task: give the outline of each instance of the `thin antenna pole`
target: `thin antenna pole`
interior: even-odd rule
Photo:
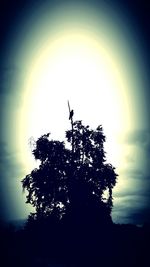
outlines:
[[[69,114],[69,116],[71,111],[69,101],[68,102]]]
[[[70,121],[71,121],[72,135],[72,155],[74,152],[74,137],[73,124],[73,109],[71,112],[69,101],[68,102],[69,116]],[[72,111],[72,116],[71,114]]]

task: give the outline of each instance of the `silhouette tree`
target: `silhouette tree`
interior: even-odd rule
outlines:
[[[32,152],[36,160],[40,161],[39,167],[35,169],[22,180],[23,189],[28,191],[26,202],[31,204],[35,208],[36,212],[31,215],[32,219],[43,218],[54,218],[60,221],[60,219],[68,217],[92,220],[105,217],[110,217],[112,206],[112,188],[115,187],[117,174],[115,172],[115,168],[110,164],[106,163],[106,158],[104,148],[105,137],[101,125],[96,128],[96,130],[92,130],[89,126],[84,126],[81,121],[77,121],[73,122],[73,113],[70,112],[70,105],[69,110],[71,122],[71,130],[66,131],[66,142],[71,145],[66,147],[66,143],[55,140],[50,140],[50,133],[43,135],[36,141],[36,145]],[[108,194],[108,198],[104,197],[106,190]]]

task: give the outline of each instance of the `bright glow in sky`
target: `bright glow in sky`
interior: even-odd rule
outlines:
[[[92,127],[102,124],[107,138],[106,147],[107,153],[107,159],[113,164],[120,169],[125,163],[123,160],[127,148],[124,149],[119,142],[128,131],[131,131],[137,127],[136,118],[143,115],[143,109],[139,110],[137,116],[137,109],[138,101],[143,102],[142,95],[139,94],[140,81],[137,80],[138,74],[138,68],[125,39],[121,30],[111,18],[105,17],[104,12],[101,18],[98,18],[96,10],[83,9],[79,10],[70,8],[69,12],[64,8],[57,8],[50,18],[47,16],[39,18],[39,22],[36,27],[33,23],[32,32],[29,31],[28,37],[23,48],[25,48],[19,59],[27,69],[25,81],[22,90],[22,96],[23,102],[18,116],[19,128],[17,139],[17,144],[21,150],[22,161],[26,170],[32,168],[31,152],[27,144],[30,137],[36,138],[50,131],[53,138],[64,139],[65,130],[70,127],[68,119],[67,99],[70,101],[71,106],[75,111],[74,119],[81,119]],[[138,127],[142,127],[139,123]],[[52,27],[49,26],[51,22]]]
[[[124,131],[130,128],[132,123],[128,108],[130,101],[127,94],[128,89],[123,74],[119,72],[119,63],[114,58],[112,54],[108,54],[104,47],[99,40],[94,40],[83,33],[78,35],[76,32],[69,32],[59,36],[56,40],[47,44],[33,61],[32,67],[29,71],[24,89],[24,101],[21,116],[19,113],[19,133],[19,146],[24,143],[22,154],[24,159],[29,157],[24,152],[27,148],[27,144],[24,140],[32,136],[36,138],[45,133],[51,131],[55,138],[63,138],[62,133],[68,125],[68,118],[67,99],[70,99],[71,107],[75,109],[75,118],[84,120],[92,126],[103,125],[106,136],[109,131],[114,138],[120,131]],[[120,154],[119,148],[114,150],[113,144],[109,143],[108,152],[112,156],[117,164]],[[30,164],[27,160],[25,164]]]

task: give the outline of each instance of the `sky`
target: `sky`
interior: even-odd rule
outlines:
[[[106,143],[105,147],[107,160],[116,167],[116,171],[119,175],[117,184],[113,191],[114,205],[112,216],[114,223],[127,223],[142,224],[150,221],[150,182],[149,168],[150,159],[149,104],[150,54],[149,50],[150,40],[149,36],[150,27],[148,1],[73,1],[32,1],[7,1],[1,2],[0,27],[1,40],[0,49],[0,92],[1,124],[0,157],[1,161],[0,188],[0,219],[6,221],[26,218],[32,210],[30,206],[25,203],[25,196],[22,192],[21,181],[36,165],[31,154],[31,143],[44,133],[51,132],[53,138],[63,140],[65,131],[69,127],[67,101],[69,99],[71,106],[75,111],[75,119],[79,119],[93,128],[102,124],[106,138]]]

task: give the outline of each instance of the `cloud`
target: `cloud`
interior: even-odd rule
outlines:
[[[23,96],[22,92],[24,77],[24,72],[20,70],[16,67],[12,65],[8,66],[4,66],[0,68],[0,104],[1,124],[1,135],[7,142],[5,135],[6,137],[7,133],[11,131],[12,134],[13,130],[14,129],[15,129],[17,125],[16,126],[17,123],[16,118],[20,111],[20,109],[22,105]]]
[[[0,93],[1,95],[10,94],[11,92],[10,88],[11,90],[12,88],[12,84],[14,84],[16,77],[17,73],[18,75],[18,69],[14,66],[15,67],[11,66],[13,67],[8,66],[10,67],[4,67],[0,68],[0,82],[1,80],[0,87]]]
[[[122,198],[122,200],[120,203],[116,204],[117,202],[113,205],[115,205],[112,211],[112,218],[115,223],[119,223],[128,224],[132,223],[133,224],[143,224],[147,222],[149,223],[150,221],[150,210],[149,205],[150,207],[150,200],[148,203],[146,198],[141,201],[141,198],[135,198],[135,196],[130,197]]]
[[[136,169],[134,173],[132,169],[132,175],[130,178],[130,172],[128,172],[128,177],[126,173],[126,182],[125,186],[120,189],[116,190],[116,192],[114,192],[114,199],[113,218],[115,222],[120,223],[125,223],[142,224],[146,222],[150,222],[150,215],[149,217],[150,211],[150,177],[149,175],[145,176],[144,177],[141,171],[141,173],[137,173]]]
[[[125,140],[128,144],[137,145],[135,144],[140,145],[145,145],[149,144],[150,140],[150,133],[148,129],[145,129],[141,130],[137,130],[130,133],[126,136]]]
[[[7,66],[4,66],[0,67],[0,101],[1,109],[5,111],[5,109],[9,109],[12,105],[13,103],[13,108],[18,108],[18,106],[22,104],[22,90],[25,77],[25,70],[23,70],[20,68],[14,65],[10,65],[4,64]]]
[[[123,208],[119,210],[115,212],[114,212],[112,216],[113,220],[114,223],[125,224],[130,224],[143,225],[150,222],[150,212],[149,208],[139,209],[135,210],[129,209],[127,211],[126,207],[124,210]]]
[[[116,200],[116,206],[114,210],[113,208],[112,218],[113,216],[113,221],[117,223],[123,223],[139,224],[143,224],[147,222],[150,222],[150,208],[149,210],[150,200],[148,203],[147,201],[147,197],[145,196],[146,197],[143,196],[142,198],[137,196],[127,196],[125,197],[120,199],[120,201]]]
[[[124,140],[124,142],[128,144],[129,145],[138,147],[144,150],[146,154],[146,156],[150,156],[150,129],[145,129],[141,130],[136,130],[131,132],[127,134]]]
[[[117,190],[117,185],[115,189],[114,187],[115,196],[117,196],[120,194],[122,195],[124,191],[125,194],[129,194],[130,191],[130,194],[140,194],[140,192],[144,192],[144,193],[150,189],[150,176],[145,169],[144,171],[137,169],[127,169],[129,170],[124,170],[124,172],[120,173],[120,177],[118,179],[119,182],[118,187],[119,187]]]
[[[15,174],[15,167],[14,169],[15,165],[15,156],[8,152],[7,148],[7,144],[3,142],[0,142],[0,163],[1,161],[0,169],[1,173],[0,175],[0,179],[4,179],[7,175],[11,173],[11,174]]]
[[[118,184],[114,189],[114,206],[112,215],[115,222],[120,223],[127,223],[142,224],[145,222],[150,222],[150,176],[149,172],[150,156],[150,132],[147,128],[142,130],[138,130],[128,133],[123,141],[123,142],[128,148],[128,146],[132,149],[129,149],[129,153],[126,158],[126,164],[124,168],[120,171],[118,179]]]
[[[149,217],[150,209],[150,177],[148,174],[143,176],[143,172],[139,173],[136,169],[134,173],[133,169],[130,174],[130,172],[126,173],[124,177],[121,178],[126,180],[125,181],[124,186],[120,186],[120,189],[118,186],[118,190],[114,189],[114,195],[113,193],[114,201],[114,206],[112,216],[113,214],[113,220],[118,223],[127,223],[142,224],[147,221],[148,222],[150,222],[150,215]],[[132,176],[129,175],[132,174]]]

